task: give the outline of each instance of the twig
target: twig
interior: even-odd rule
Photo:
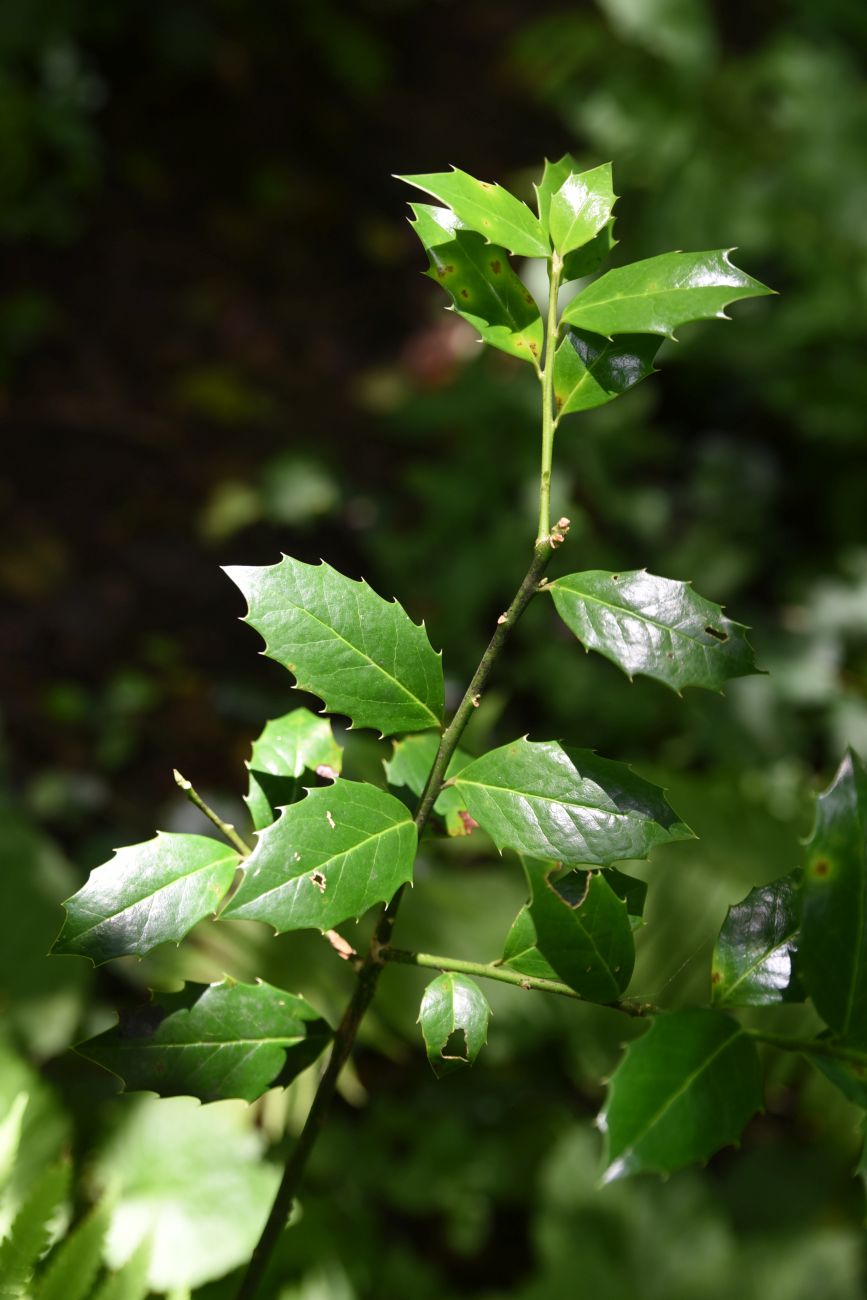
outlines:
[[[242,857],[248,857],[253,849],[244,841],[231,824],[222,820],[216,812],[207,805],[192,785],[178,770],[174,769],[173,773],[176,783],[185,794],[191,803],[211,821],[237,850]]]

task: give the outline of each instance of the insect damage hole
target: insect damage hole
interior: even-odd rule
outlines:
[[[322,893],[324,893],[326,888],[326,879],[323,873],[319,870],[315,870],[308,878],[315,887]]]
[[[469,1058],[466,1034],[463,1028],[457,1028],[452,1031],[442,1049],[440,1054],[444,1060],[457,1060],[468,1062]]]
[[[705,626],[704,630],[706,634],[711,636],[720,642],[724,642],[728,640],[728,633],[725,632],[709,624]]]

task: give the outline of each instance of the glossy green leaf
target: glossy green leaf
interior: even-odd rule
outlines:
[[[103,1246],[109,1221],[109,1205],[104,1202],[96,1206],[67,1236],[51,1253],[48,1263],[33,1292],[34,1300],[85,1300],[101,1266]]]
[[[262,567],[232,567],[225,570],[247,598],[249,609],[245,620],[264,636],[266,654],[293,672],[298,687],[321,697],[328,711],[346,714],[356,726],[378,728],[385,735],[440,726],[443,709],[443,676],[440,656],[432,649],[423,626],[416,625],[396,602],[387,602],[363,582],[345,577],[325,563],[311,566],[285,556],[279,564]]]
[[[458,313],[477,330],[485,342],[538,367],[543,341],[543,328],[540,312],[533,297],[511,267],[505,250],[472,231],[457,230],[452,241],[434,245],[428,249],[430,268],[427,274],[448,292]]]
[[[120,1077],[127,1091],[153,1091],[162,1097],[193,1096],[204,1102],[233,1098],[254,1101],[270,1087],[286,1085],[317,1058],[330,1039],[330,1027],[304,999],[262,982],[252,985],[227,980],[213,986],[187,985],[180,993],[156,994],[152,1003],[122,1015],[117,1026],[79,1046],[77,1052]]]
[[[542,177],[539,183],[533,185],[537,198],[537,206],[540,222],[546,234],[550,234],[550,209],[552,197],[561,187],[570,175],[580,173],[581,166],[572,154],[566,152],[558,161],[545,160]]]
[[[593,239],[582,247],[567,254],[563,261],[561,283],[565,284],[591,275],[608,256],[619,241],[614,236],[614,221],[613,217]]]
[[[712,976],[713,1002],[718,1005],[769,1005],[792,999],[794,971],[793,958],[796,950],[801,908],[799,872],[795,871],[766,885],[754,888],[741,902],[729,908],[714,950]]]
[[[384,763],[387,780],[391,787],[405,787],[418,797],[422,795],[437,752],[439,741],[438,733],[429,732],[417,734],[395,742],[392,757]],[[449,835],[462,836],[470,834],[475,825],[466,810],[460,794],[452,787],[447,787],[439,795],[434,806],[434,812],[444,818]],[[450,779],[473,759],[458,748],[452,756],[446,771],[446,779]]]
[[[557,864],[525,858],[524,865],[530,889],[529,915],[535,935],[535,948],[513,956],[505,964],[526,974],[536,974],[536,952],[552,970],[554,975],[588,1000],[603,1003],[616,1001],[626,989],[634,967],[635,951],[631,924],[624,901],[616,895],[603,872],[572,871],[556,879]],[[525,968],[525,960],[534,970]]]
[[[549,257],[550,248],[541,223],[526,205],[498,184],[482,182],[456,168],[450,172],[399,176],[397,178],[431,195],[447,205],[466,226],[515,254],[530,257]]]
[[[119,1270],[104,1280],[92,1300],[144,1300],[150,1289],[148,1279],[152,1251],[150,1241],[145,1239]]]
[[[640,381],[656,371],[653,362],[662,342],[653,336],[637,334],[619,336],[612,341],[580,329],[567,329],[555,353],[553,378],[556,409],[559,416],[593,408],[610,402]]]
[[[221,915],[225,918],[263,921],[273,926],[278,933],[308,927],[323,930],[360,915],[376,903],[389,901],[401,884],[410,880],[417,841],[416,827],[406,807],[398,799],[368,784],[339,779],[331,786],[310,791],[303,800],[284,809],[276,822],[259,833],[255,850],[245,861],[242,883]]]
[[[815,828],[807,844],[806,866],[803,878],[803,904],[800,950],[806,985],[818,1012],[829,1026],[842,1035],[867,1039],[867,771],[859,758],[850,750],[844,759],[830,788],[818,797]]]
[[[678,818],[657,787],[635,775],[628,766],[605,759],[588,750],[566,748],[554,741],[537,743],[523,738],[474,760],[454,778],[454,787],[463,799],[470,814],[492,838],[499,849],[510,848],[526,856],[558,861],[566,865],[608,866],[619,860],[646,857],[655,845],[693,837],[691,831]]]
[[[750,1117],[762,1108],[761,1070],[755,1045],[734,1020],[719,1011],[693,1009],[655,1016],[647,1033],[631,1044],[610,1082],[608,1098],[597,1123],[607,1139],[605,1182],[644,1171],[671,1172],[692,1162],[703,1161],[724,1145],[736,1143]]]
[[[199,921],[215,912],[233,881],[239,858],[233,849],[205,836],[159,832],[153,840],[117,850],[111,861],[93,870],[86,885],[64,904],[68,915],[52,951],[59,954],[75,953],[88,957],[97,965],[113,958],[133,954],[141,956],[163,942],[179,942]]]
[[[48,1247],[55,1218],[68,1194],[70,1178],[69,1166],[57,1165],[46,1170],[32,1188],[17,1213],[8,1234],[0,1244],[0,1300],[29,1296],[31,1279],[37,1263]]]
[[[458,1069],[474,1063],[487,1040],[490,1007],[482,991],[474,981],[463,975],[447,971],[434,979],[426,988],[420,1008],[419,1021],[426,1047],[428,1059],[436,1075],[442,1077]]]
[[[410,224],[426,252],[437,246],[453,242],[457,231],[467,231],[467,227],[450,208],[444,208],[437,205],[409,203],[414,216]]]
[[[591,170],[570,173],[550,199],[549,220],[550,232],[554,246],[562,256],[589,243],[608,223],[617,197],[614,193],[611,164],[607,163]]]
[[[255,829],[259,830],[272,823],[278,807],[297,801],[303,794],[302,775],[315,773],[322,778],[332,780],[339,774],[342,766],[342,749],[334,737],[331,723],[302,707],[269,722],[253,745],[251,758],[246,765],[249,771],[249,786],[245,800]]]
[[[639,673],[661,682],[679,693],[688,685],[719,691],[727,679],[758,672],[744,626],[725,617],[721,607],[695,593],[689,583],[662,578],[642,570],[613,573],[597,570],[567,575],[547,585],[559,615],[587,649],[594,649],[619,666],[630,678]]]
[[[672,337],[679,326],[689,322],[716,317],[726,319],[724,308],[732,302],[745,298],[768,295],[772,291],[734,266],[729,259],[729,249],[694,253],[674,252],[660,255],[608,271],[579,293],[565,309],[562,320],[566,323],[607,336],[626,333],[649,333]]]

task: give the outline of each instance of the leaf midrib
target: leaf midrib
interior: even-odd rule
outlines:
[[[569,800],[528,791],[518,790],[513,787],[497,785],[479,781],[465,780],[460,775],[454,778],[454,785],[472,785],[482,789],[498,791],[518,797],[533,799],[566,807],[582,808],[598,812],[602,812],[615,817],[628,818],[638,815],[642,820],[656,820],[651,817],[645,817],[634,810],[623,812],[616,808],[610,809],[598,804],[581,803],[576,799]]]
[[[153,890],[130,902],[126,903],[114,912],[108,912],[93,924],[78,932],[72,937],[76,940],[91,933],[107,922],[115,920],[119,916],[144,902],[152,900],[160,893],[178,883],[193,877],[201,873],[215,869],[233,861],[233,872],[237,867],[239,859],[238,854],[229,851],[225,856],[176,876],[171,880],[159,885]],[[215,910],[219,903],[219,898],[215,904]]]
[[[215,1048],[264,1045],[286,1045],[290,1046],[309,1040],[306,1033],[291,1037],[286,1036],[220,1040],[198,1040],[186,1042],[128,1040],[123,1043],[112,1044],[110,1049],[112,1053],[137,1052],[154,1050],[162,1053],[171,1049],[177,1050],[189,1048]]]
[[[548,590],[562,590],[589,603],[594,603],[620,614],[638,619],[672,635],[692,642],[703,650],[722,651],[726,643],[715,640],[711,643],[700,641],[698,637],[677,627],[662,623],[648,615],[623,606],[614,604],[599,597],[576,589],[567,585],[564,579],[558,579],[549,585]],[[723,615],[716,615],[717,621],[727,622],[731,627],[730,620],[725,619]]]
[[[780,941],[765,949],[755,961],[747,966],[734,982],[729,985],[720,1002],[725,1003],[739,986],[765,963],[772,954],[781,948],[789,946],[791,940],[800,928],[796,925]]]

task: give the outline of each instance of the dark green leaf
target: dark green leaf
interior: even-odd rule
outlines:
[[[804,1051],[803,1055],[822,1073],[853,1103],[867,1110],[867,1051],[864,1044],[851,1043],[824,1035],[817,1042],[831,1041],[836,1046],[852,1050],[852,1059],[828,1056],[821,1051]]]
[[[690,1163],[705,1160],[721,1147],[736,1142],[748,1120],[762,1107],[761,1072],[755,1045],[735,1021],[718,1011],[693,1009],[655,1016],[648,1032],[630,1045],[624,1059],[611,1078],[608,1097],[598,1123],[606,1138],[606,1182],[643,1171],[670,1172]]]
[[[542,320],[535,300],[511,267],[505,250],[472,231],[457,230],[452,242],[436,244],[428,249],[430,268],[427,274],[448,292],[458,313],[477,330],[485,342],[538,367],[543,341]]]
[[[406,787],[419,798],[423,792],[439,745],[439,733],[428,732],[408,737],[394,743],[392,758],[384,763],[388,784],[394,787]],[[446,787],[438,797],[434,806],[435,813],[444,818],[450,836],[463,836],[469,834],[474,827],[460,795],[453,787]],[[472,760],[464,751],[456,749],[446,769],[446,779],[451,778]]]
[[[588,171],[568,174],[560,188],[550,197],[549,226],[554,246],[562,256],[586,245],[608,224],[616,198],[614,194],[611,164],[607,163]]]
[[[744,626],[724,617],[721,607],[696,594],[689,583],[662,578],[640,569],[618,573],[595,571],[566,575],[547,585],[560,616],[587,649],[595,649],[620,667],[630,677],[643,673],[679,692],[691,685],[719,691],[727,679],[758,672]]]
[[[339,779],[330,787],[311,790],[303,800],[284,809],[276,822],[259,833],[255,850],[245,861],[242,883],[222,914],[225,918],[258,920],[271,924],[278,933],[308,927],[325,930],[362,913],[377,902],[388,902],[401,884],[410,881],[418,833],[408,811],[398,799],[368,784]]]
[[[693,837],[691,831],[683,824],[665,800],[659,788],[635,775],[628,766],[602,758],[588,750],[565,748],[555,741],[538,743],[521,739],[474,760],[453,779],[471,816],[489,833],[500,850],[507,847],[527,856],[559,861],[566,865],[608,866],[619,860],[646,857],[655,845]]]
[[[119,1025],[78,1047],[78,1053],[118,1075],[128,1091],[152,1090],[162,1097],[193,1096],[206,1103],[232,1097],[252,1102],[272,1086],[284,1086],[317,1058],[331,1037],[328,1025],[304,999],[262,982],[252,985],[227,981],[204,988],[191,984],[179,993],[157,994],[151,1004],[121,1016]]]
[[[500,186],[480,181],[456,168],[450,172],[401,176],[397,178],[426,192],[449,206],[466,226],[515,254],[530,257],[548,257],[551,251],[543,227],[526,205]]]
[[[577,295],[562,313],[564,322],[607,336],[626,333],[649,333],[672,337],[676,328],[685,323],[717,317],[725,319],[724,307],[735,300],[771,294],[771,290],[735,267],[729,260],[729,249],[694,253],[671,252],[608,271]]]
[[[652,363],[661,344],[657,338],[641,334],[620,336],[612,340],[581,330],[568,328],[555,353],[554,370],[554,393],[557,412],[559,416],[600,406],[614,399],[643,379],[656,371]]]
[[[794,955],[800,923],[800,872],[795,871],[768,884],[752,889],[743,901],[729,908],[715,947],[712,974],[713,1002],[719,1005],[768,1005],[789,1000],[787,994],[792,988]]]
[[[419,1019],[427,1051],[428,1059],[436,1075],[441,1077],[460,1068],[474,1063],[487,1040],[490,1007],[482,991],[474,981],[463,975],[447,972],[434,979],[426,988],[421,1005]]]
[[[867,773],[860,759],[850,750],[844,759],[830,788],[818,797],[815,828],[807,844],[807,861],[803,879],[803,906],[800,949],[805,982],[817,1010],[831,1028],[843,1035],[867,1040]]]
[[[296,678],[297,686],[322,698],[328,711],[346,714],[356,726],[379,728],[384,735],[439,726],[443,710],[443,680],[440,656],[430,646],[424,627],[415,624],[396,602],[388,602],[376,594],[365,582],[349,579],[324,563],[310,566],[285,556],[277,565],[262,567],[232,567],[225,570],[246,596],[249,607],[246,619],[265,639],[265,654],[283,664]]]
[[[29,1296],[31,1278],[37,1263],[48,1247],[55,1218],[68,1193],[70,1177],[68,1166],[53,1166],[42,1174],[18,1211],[7,1235],[0,1244],[0,1300]]]
[[[159,832],[153,840],[117,850],[112,860],[92,871],[87,884],[65,903],[67,918],[52,951],[56,953],[75,953],[88,957],[97,965],[112,958],[133,954],[141,956],[163,942],[178,942],[203,918],[214,913],[231,886],[240,857],[233,849],[205,836]]]
[[[614,219],[612,218],[607,224],[590,242],[566,255],[564,259],[561,281],[564,284],[589,276],[599,267],[619,241],[614,236]]]
[[[342,765],[342,749],[335,740],[330,722],[304,708],[299,708],[281,717],[269,721],[253,745],[251,758],[246,765],[249,771],[249,787],[245,800],[255,829],[259,830],[272,823],[278,807],[297,801],[302,794],[301,776],[312,773],[331,781],[340,773]]]
[[[152,1250],[150,1239],[144,1239],[120,1270],[105,1279],[94,1296],[92,1300],[144,1300],[149,1291],[148,1277]]]
[[[34,1291],[35,1300],[85,1300],[100,1268],[104,1241],[109,1223],[109,1207],[104,1201],[81,1221],[57,1248],[52,1251],[48,1264]]]

